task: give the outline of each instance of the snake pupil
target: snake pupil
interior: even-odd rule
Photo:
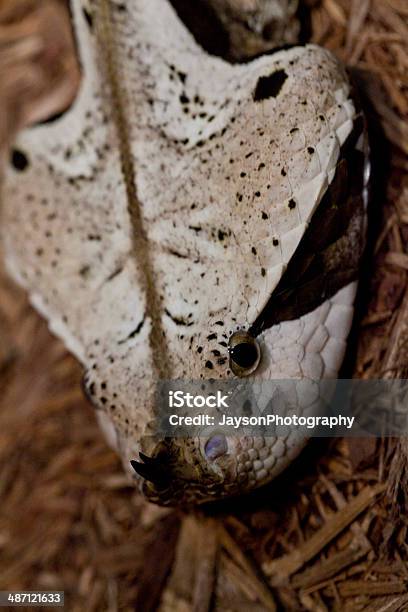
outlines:
[[[242,368],[246,369],[250,368],[254,365],[258,358],[258,351],[256,345],[247,342],[243,342],[238,344],[230,349],[231,358],[232,358],[234,362]]]
[[[247,376],[255,371],[259,364],[261,356],[260,347],[256,339],[246,331],[241,331],[234,332],[229,340],[229,347],[230,365],[234,374],[238,376]]]

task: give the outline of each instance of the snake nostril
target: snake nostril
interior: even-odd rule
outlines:
[[[205,454],[208,460],[213,460],[227,453],[228,447],[226,439],[223,434],[217,434],[208,439],[205,445]]]

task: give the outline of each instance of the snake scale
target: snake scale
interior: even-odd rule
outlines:
[[[118,450],[129,473],[148,498],[160,504],[192,504],[248,491],[273,479],[300,451],[303,445],[290,437],[239,437],[210,441],[200,438],[167,440],[148,435],[154,412],[155,387],[158,379],[232,379],[248,375],[252,380],[337,378],[352,320],[358,268],[364,245],[367,171],[367,147],[364,122],[345,70],[330,52],[314,45],[292,46],[238,65],[207,54],[197,43],[167,0],[72,0],[72,13],[83,77],[78,97],[65,115],[20,133],[5,179],[2,210],[2,235],[9,272],[26,288],[35,307],[48,319],[49,325],[85,367],[84,386],[110,443]]]

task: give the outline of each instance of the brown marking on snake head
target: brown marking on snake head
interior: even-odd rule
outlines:
[[[254,101],[257,102],[272,97],[277,97],[281,90],[283,85],[288,77],[287,73],[283,70],[279,70],[266,77],[259,77],[253,96]]]

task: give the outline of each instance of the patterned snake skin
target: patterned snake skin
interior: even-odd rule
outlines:
[[[223,440],[220,453],[209,455],[203,438],[162,440],[150,435],[157,379],[232,379],[237,376],[230,340],[239,331],[256,344],[261,356],[258,367],[237,373],[259,381],[280,378],[335,378],[341,365],[352,320],[358,265],[364,247],[366,152],[364,123],[344,69],[330,52],[313,45],[296,46],[241,64],[231,64],[203,52],[167,0],[73,0],[72,12],[83,76],[81,89],[72,107],[61,117],[21,133],[5,179],[1,228],[9,272],[29,291],[31,301],[84,366],[86,391],[111,444],[119,451],[125,467],[149,499],[164,504],[190,504],[244,492],[272,480],[299,453],[304,443],[292,438],[235,437]]]

